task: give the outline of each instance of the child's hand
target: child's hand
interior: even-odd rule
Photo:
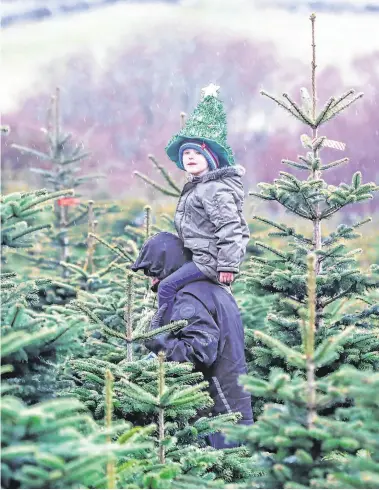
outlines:
[[[220,272],[219,275],[219,281],[222,283],[232,283],[234,280],[234,273],[232,272]]]

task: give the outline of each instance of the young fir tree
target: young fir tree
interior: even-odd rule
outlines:
[[[104,290],[97,292],[91,302],[87,294],[80,300],[69,305],[73,313],[78,309],[86,314],[92,324],[88,329],[88,357],[84,359],[72,359],[68,364],[64,379],[71,379],[73,385],[62,393],[76,396],[89,407],[97,419],[104,417],[104,374],[107,369],[111,370],[115,379],[114,388],[117,399],[114,403],[114,413],[117,418],[125,419],[139,425],[155,422],[158,414],[157,404],[152,398],[158,396],[159,364],[153,360],[145,360],[133,346],[164,331],[180,328],[186,324],[185,320],[173,323],[151,332],[148,328],[153,311],[148,305],[145,288],[138,289],[138,296],[134,290],[134,284],[137,274],[129,273],[126,291]],[[176,401],[171,408],[168,397],[167,405],[168,433],[177,440],[175,451],[181,448],[189,452],[189,447],[203,445],[201,439],[212,432],[221,429],[225,421],[239,419],[236,415],[211,418],[204,417],[193,423],[189,422],[200,409],[205,410],[212,402],[207,393],[200,373],[192,372],[193,368],[190,363],[165,363],[165,385]],[[219,454],[212,463],[218,467],[218,476],[222,476],[226,479],[243,478],[249,471],[246,460],[246,449],[239,448],[226,456]],[[219,464],[222,457],[226,458],[223,464]],[[182,455],[180,451],[174,454]],[[99,305],[100,294],[102,299]]]
[[[2,382],[1,391],[1,429],[2,451],[1,474],[2,488],[103,488],[102,483],[107,472],[108,461],[127,461],[132,475],[137,474],[133,467],[138,464],[141,457],[148,458],[153,446],[146,433],[137,433],[130,423],[120,422],[109,427],[105,430],[94,421],[83,404],[75,398],[61,398],[27,406],[21,399],[13,395],[14,387]],[[25,335],[21,340],[10,339],[8,334],[2,338],[2,348],[5,344],[8,353],[16,352],[20,345],[26,348],[34,343],[34,338]],[[12,365],[2,365],[2,374],[11,371]],[[125,468],[125,477],[129,469]]]
[[[250,374],[241,376],[240,380],[244,385],[245,389],[255,395],[264,397],[267,403],[257,422],[249,428],[231,427],[225,430],[229,437],[243,441],[258,458],[257,463],[266,467],[259,484],[259,488],[328,488],[325,484],[325,480],[332,472],[342,470],[341,458],[337,457],[335,450],[355,450],[359,449],[352,439],[340,435],[338,439],[328,428],[339,420],[337,412],[330,414],[330,408],[341,402],[342,397],[333,387],[332,377],[335,373],[331,366],[336,356],[353,330],[351,326],[344,331],[316,346],[316,284],[315,265],[317,260],[315,254],[309,254],[308,259],[308,276],[307,293],[308,315],[302,309],[298,314],[303,318],[300,327],[301,345],[292,347],[262,332],[256,332],[265,344],[276,349],[289,365],[296,368],[297,372],[291,376],[277,369],[272,369],[268,381]],[[327,366],[333,373],[321,378],[317,378],[317,369]]]
[[[322,176],[348,161],[346,157],[324,164],[319,154],[325,146],[337,147],[341,144],[329,140],[318,132],[321,127],[361,97],[362,93],[354,95],[354,90],[350,90],[337,97],[331,97],[320,110],[316,111],[316,100],[314,19],[312,15],[312,97],[305,88],[301,90],[302,105],[298,104],[285,92],[282,100],[261,91],[293,116],[311,129],[311,136],[303,134],[301,139],[303,146],[309,150],[305,156],[299,156],[299,162],[283,159],[283,163],[305,173],[304,181],[289,172],[280,172],[280,177],[273,182],[258,184],[262,191],[248,193],[263,200],[277,202],[292,215],[311,224],[313,233],[308,237],[296,230],[296,226],[290,226],[257,216],[253,218],[276,228],[269,236],[288,240],[288,247],[275,247],[259,241],[256,245],[272,257],[252,257],[246,281],[248,291],[263,293],[273,296],[273,305],[267,318],[266,333],[291,345],[299,345],[299,318],[298,311],[307,301],[305,273],[306,269],[305,258],[310,251],[315,251],[317,258],[315,268],[317,278],[316,315],[316,338],[318,342],[338,333],[349,325],[357,326],[337,358],[335,367],[343,363],[351,364],[361,369],[370,369],[379,367],[377,351],[379,344],[375,331],[378,327],[379,312],[368,293],[378,286],[378,278],[373,268],[362,271],[356,261],[361,249],[348,250],[346,242],[359,236],[357,230],[372,219],[366,219],[349,226],[341,224],[327,236],[323,231],[322,224],[346,207],[372,198],[378,188],[373,182],[363,183],[361,172],[354,173],[350,184],[329,185]],[[252,348],[255,369],[266,377],[273,366],[289,369],[275,350],[268,349],[259,339]],[[358,299],[354,312],[349,312],[346,307],[354,299]],[[325,369],[320,369],[319,376],[326,373]]]
[[[1,387],[1,436],[2,446],[1,479],[2,488],[98,488],[106,473],[108,461],[127,461],[132,468],[134,458],[147,458],[152,445],[146,435],[136,434],[130,423],[120,422],[103,430],[91,417],[86,406],[74,398],[63,398],[30,405],[25,404],[24,399],[43,398],[57,387],[51,361],[68,351],[70,345],[66,332],[74,326],[50,315],[37,315],[28,306],[36,301],[36,290],[45,285],[46,281],[17,284],[16,274],[11,271],[1,275],[2,300],[1,373],[3,380]],[[50,194],[46,191],[38,191],[34,193],[19,193],[1,197],[2,249],[2,258],[12,249],[31,246],[36,232],[44,225],[30,226],[24,220],[40,213],[42,203],[68,193],[65,192]],[[121,433],[122,441],[115,444],[110,439],[118,439]]]
[[[23,270],[28,271],[28,263],[46,271],[48,275],[57,278],[56,269],[60,270],[62,278],[71,278],[70,270],[65,264],[70,263],[85,269],[86,275],[81,277],[80,288],[97,287],[101,282],[97,276],[86,281],[82,280],[93,273],[94,249],[91,239],[86,238],[86,219],[88,218],[88,227],[95,227],[95,214],[97,218],[108,211],[105,205],[95,205],[93,201],[85,202],[78,193],[75,197],[62,197],[55,200],[53,213],[46,217],[53,224],[48,234],[41,235],[37,246],[26,254],[19,252],[17,257],[25,264]],[[102,175],[79,175],[81,169],[80,165],[91,153],[83,151],[83,144],[72,141],[72,134],[63,131],[61,124],[60,90],[57,88],[50,105],[47,116],[47,127],[42,129],[46,136],[48,148],[45,152],[15,144],[11,145],[22,152],[38,158],[42,162],[48,162],[48,168],[30,168],[41,176],[44,186],[54,192],[69,188],[75,189],[89,182],[99,179]],[[75,289],[64,281],[52,282],[46,291],[41,291],[40,295],[42,304],[64,304],[75,296]]]
[[[318,154],[320,142],[326,139],[314,133],[315,141],[311,140],[312,151],[300,159],[302,163],[289,162],[311,173],[304,183],[286,172],[273,184],[263,184],[260,198],[278,201],[288,209],[313,223],[313,237],[307,238],[288,226],[272,224],[279,230],[276,235],[292,238],[292,247],[287,251],[280,251],[261,244],[277,257],[273,260],[254,258],[255,270],[249,273],[251,283],[278,295],[279,299],[271,316],[271,329],[267,332],[255,331],[256,338],[265,346],[264,355],[272,351],[273,361],[268,365],[269,375],[264,379],[249,374],[241,378],[245,388],[255,396],[264,398],[267,403],[263,412],[254,426],[244,429],[237,426],[228,430],[229,436],[246,443],[266,467],[266,472],[259,483],[259,488],[328,488],[329,479],[343,478],[343,473],[348,472],[348,454],[356,455],[359,450],[371,451],[377,432],[367,433],[367,426],[354,438],[352,429],[361,427],[360,417],[368,417],[367,411],[361,411],[362,403],[349,397],[347,393],[356,392],[355,379],[346,379],[347,388],[338,389],[334,387],[335,379],[341,379],[347,364],[373,370],[378,364],[377,344],[377,326],[378,304],[348,315],[331,308],[334,303],[358,293],[363,294],[378,283],[373,276],[374,272],[363,274],[356,266],[353,253],[347,253],[345,247],[339,243],[344,238],[352,238],[355,227],[340,226],[330,237],[322,237],[321,221],[351,202],[366,200],[377,187],[373,184],[361,184],[359,173],[355,175],[351,186],[341,184],[338,188],[329,186],[321,178],[321,171],[331,168],[339,163],[322,164]],[[336,99],[330,99],[319,115],[315,115],[315,85],[314,81],[315,59],[313,55],[313,110],[308,113],[285,95],[290,104],[279,101],[289,112],[315,128],[353,102],[345,100],[350,93]],[[346,422],[340,413],[354,414],[350,421]],[[312,15],[312,44],[314,53],[314,15]],[[304,322],[304,307],[309,309],[308,317]],[[290,374],[274,366],[285,366]],[[363,465],[370,466],[367,457]],[[360,480],[355,471],[355,481]]]
[[[29,339],[26,346],[16,350],[12,349],[10,354],[6,349],[2,353],[4,362],[14,365],[12,372],[6,373],[5,377],[10,384],[18,384],[18,394],[28,403],[51,397],[57,388],[56,366],[72,349],[76,349],[75,338],[79,325],[78,316],[68,322],[60,316],[37,312],[34,307],[39,300],[38,292],[49,286],[49,280],[43,279],[27,280],[18,278],[16,273],[11,270],[1,275],[1,294],[2,298],[1,325],[2,335],[10,335],[7,339],[11,342],[22,342],[23,337]],[[1,197],[0,210],[2,229],[1,237],[2,253],[2,260],[7,266],[7,257],[19,249],[31,247],[36,233],[51,225],[39,224],[31,224],[46,208],[45,204],[53,199],[72,194],[72,191],[60,191],[53,193],[42,190],[37,192],[17,193]]]

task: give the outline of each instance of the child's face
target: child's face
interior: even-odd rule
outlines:
[[[201,173],[205,173],[208,169],[208,163],[205,157],[198,151],[194,149],[186,149],[183,153],[183,164],[186,171],[194,175],[197,175]]]

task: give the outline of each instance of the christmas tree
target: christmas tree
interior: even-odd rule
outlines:
[[[95,243],[89,234],[96,232],[99,218],[106,213],[109,214],[116,207],[95,204],[93,200],[84,201],[80,193],[75,196],[64,196],[54,200],[54,212],[43,218],[53,223],[48,233],[40,236],[38,244],[26,254],[21,252],[17,252],[17,258],[23,265],[23,271],[30,273],[29,264],[44,270],[50,276],[56,277],[56,269],[60,269],[62,278],[71,279],[68,281],[53,281],[46,290],[40,292],[40,304],[64,304],[76,295],[74,285],[86,289],[102,286],[102,282],[99,278],[103,274],[94,274],[105,267],[103,257],[98,257],[95,253]],[[11,145],[20,151],[47,163],[48,167],[30,169],[40,175],[44,185],[47,189],[55,192],[69,188],[77,188],[89,182],[97,180],[104,175],[79,175],[81,169],[80,165],[91,154],[83,150],[83,143],[74,143],[71,133],[67,133],[62,129],[61,118],[60,91],[57,87],[56,94],[52,98],[47,117],[47,127],[42,129],[46,136],[48,148],[45,152],[15,144]],[[79,267],[81,273],[80,277],[72,277],[73,270],[68,264]]]
[[[75,326],[57,315],[36,314],[32,307],[38,299],[36,292],[46,285],[46,280],[18,281],[16,272],[10,271],[1,275],[2,311],[1,359],[2,363],[1,374],[3,378],[1,389],[1,435],[2,445],[1,482],[3,488],[98,488],[105,477],[112,484],[112,462],[128,460],[129,465],[133,466],[134,457],[147,457],[152,445],[146,436],[136,437],[132,425],[122,421],[114,425],[108,422],[106,431],[97,425],[90,415],[86,406],[74,398],[48,399],[41,403],[33,403],[36,399],[51,398],[59,387],[56,381],[58,363],[69,352],[74,352],[73,344],[67,336]],[[17,193],[1,197],[2,249],[2,261],[6,261],[7,254],[13,249],[31,247],[35,233],[47,225],[30,226],[25,220],[40,214],[46,201],[73,193],[69,191],[60,191],[51,194],[43,190],[31,193]],[[115,444],[112,440],[119,440],[120,435],[123,441]],[[111,404],[106,402],[108,415]]]
[[[312,43],[313,49],[312,72],[312,97],[304,87],[301,91],[302,105],[297,104],[288,94],[283,93],[283,100],[262,92],[311,129],[311,136],[302,135],[301,140],[304,147],[309,150],[305,156],[299,156],[299,163],[284,158],[283,163],[306,173],[307,177],[303,180],[288,172],[280,172],[280,177],[272,183],[259,183],[261,191],[248,193],[263,200],[277,202],[289,213],[311,224],[313,231],[311,236],[305,236],[293,227],[258,216],[253,218],[276,229],[269,236],[288,240],[288,247],[275,247],[262,241],[255,244],[272,257],[252,257],[246,280],[247,290],[271,296],[274,303],[267,319],[266,332],[276,338],[291,345],[300,345],[299,328],[300,322],[298,311],[306,302],[305,258],[309,252],[314,251],[317,258],[315,268],[318,286],[316,296],[316,334],[318,343],[349,325],[357,327],[340,353],[336,366],[342,363],[349,363],[361,369],[378,368],[378,342],[373,329],[378,326],[378,309],[369,294],[378,286],[378,278],[373,267],[365,271],[360,270],[357,259],[362,250],[348,250],[345,242],[359,236],[357,230],[372,219],[368,218],[349,226],[341,224],[329,236],[323,233],[322,223],[346,207],[372,198],[378,188],[373,182],[363,183],[361,172],[356,172],[352,177],[350,184],[342,183],[338,186],[328,185],[322,175],[347,162],[347,157],[327,163],[322,162],[320,153],[324,147],[342,148],[343,144],[329,140],[318,133],[321,126],[340,113],[361,97],[362,93],[355,94],[352,89],[337,97],[331,97],[320,111],[316,112],[316,99],[314,21],[312,16]],[[255,366],[267,378],[269,368],[274,366],[289,369],[275,350],[269,352],[259,339],[252,348],[255,352]],[[350,312],[347,307],[352,298],[358,299],[354,313]]]
[[[29,403],[52,396],[57,387],[55,363],[64,358],[74,345],[74,330],[77,334],[78,319],[67,322],[60,317],[38,312],[34,308],[39,299],[38,292],[49,286],[49,280],[44,279],[24,280],[18,278],[16,273],[12,270],[1,275],[2,309],[1,313],[2,331],[12,346],[19,341],[21,346],[15,350],[13,346],[11,351],[3,350],[2,355],[5,362],[13,365],[13,370],[4,376],[10,383],[18,385],[18,391],[25,401]],[[50,194],[46,189],[37,192],[17,193],[1,197],[0,209],[2,228],[1,240],[2,246],[2,261],[7,266],[7,257],[20,248],[24,249],[32,246],[35,234],[51,225],[41,224],[29,224],[44,211],[46,202],[63,196],[72,195],[72,191],[58,191]],[[27,339],[26,346],[21,345]]]
[[[188,323],[184,320],[150,331],[149,327],[154,309],[155,298],[145,285],[145,279],[124,269],[124,265],[131,266],[125,257],[110,274],[112,279],[109,287],[96,291],[79,293],[77,300],[67,305],[65,314],[75,317],[78,311],[85,314],[90,322],[86,328],[86,342],[85,355],[79,358],[72,356],[64,369],[63,378],[71,386],[60,392],[61,395],[76,396],[90,409],[96,419],[101,420],[106,410],[104,377],[107,370],[111,371],[114,378],[114,415],[116,420],[126,420],[140,427],[150,427],[152,423],[158,426],[151,433],[155,440],[156,458],[142,464],[144,473],[151,474],[169,484],[164,478],[171,478],[173,487],[181,481],[183,485],[190,483],[182,475],[190,475],[199,477],[191,481],[191,485],[202,486],[202,477],[210,481],[217,477],[227,481],[242,480],[257,470],[251,466],[251,459],[246,448],[224,451],[215,451],[206,446],[205,436],[222,429],[225,423],[238,420],[239,414],[231,414],[215,417],[208,417],[209,408],[213,403],[209,396],[201,373],[193,372],[193,365],[186,363],[163,362],[163,358],[150,360],[144,356],[145,352],[141,345],[144,341],[165,331],[183,328]],[[124,485],[128,486],[132,482],[124,479],[120,472],[119,476]],[[188,461],[185,466],[178,463],[184,460]],[[117,276],[119,267],[123,277]],[[61,310],[56,306],[51,306],[52,310]]]
[[[293,214],[311,222],[313,226],[313,236],[308,238],[289,226],[258,218],[277,229],[271,235],[291,240],[288,249],[278,249],[260,242],[260,247],[271,252],[275,258],[253,257],[251,270],[247,273],[246,282],[248,290],[258,289],[274,296],[274,302],[268,317],[266,332],[256,330],[257,348],[256,362],[260,372],[264,371],[263,359],[267,364],[265,377],[249,375],[241,377],[245,389],[266,402],[264,409],[254,426],[247,429],[236,426],[227,430],[231,438],[244,442],[255,453],[266,470],[259,483],[259,488],[330,488],[339,488],[338,483],[355,481],[361,487],[366,480],[360,481],[359,465],[349,468],[350,454],[367,470],[371,463],[367,455],[372,450],[377,432],[369,423],[364,427],[356,421],[361,417],[373,420],[362,407],[368,402],[359,398],[360,391],[355,383],[361,374],[345,379],[344,388],[336,387],[348,369],[360,368],[373,371],[378,365],[378,304],[371,305],[369,291],[378,285],[375,266],[363,273],[357,266],[355,257],[357,251],[348,252],[342,241],[354,237],[358,227],[369,220],[350,226],[340,225],[336,231],[324,237],[322,233],[321,222],[351,203],[363,201],[372,197],[372,192],[379,190],[374,183],[362,184],[360,173],[354,174],[351,185],[330,186],[321,178],[322,172],[345,162],[345,158],[324,165],[318,155],[323,144],[334,144],[316,133],[319,127],[347,107],[362,94],[349,99],[352,91],[329,100],[316,116],[314,14],[312,14],[312,99],[302,90],[303,105],[299,106],[288,94],[283,95],[285,101],[269,96],[298,119],[312,128],[312,137],[302,137],[303,144],[311,150],[305,157],[299,157],[300,163],[287,160],[283,162],[308,172],[308,178],[302,181],[286,171],[272,184],[260,184],[261,193],[250,193],[267,201],[277,201]],[[352,313],[345,313],[346,303],[356,295],[363,299],[361,309]],[[346,421],[345,414],[350,414],[352,420]],[[367,391],[363,390],[362,396],[367,397]],[[353,436],[353,426],[358,434]]]

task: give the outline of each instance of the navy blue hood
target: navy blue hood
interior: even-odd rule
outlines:
[[[192,258],[192,252],[183,246],[183,243],[179,237],[169,232],[159,232],[150,237],[143,245],[137,259],[131,267],[131,270],[135,272],[142,269],[146,276],[153,277],[163,280],[178,269]],[[157,285],[154,289],[156,292]]]

